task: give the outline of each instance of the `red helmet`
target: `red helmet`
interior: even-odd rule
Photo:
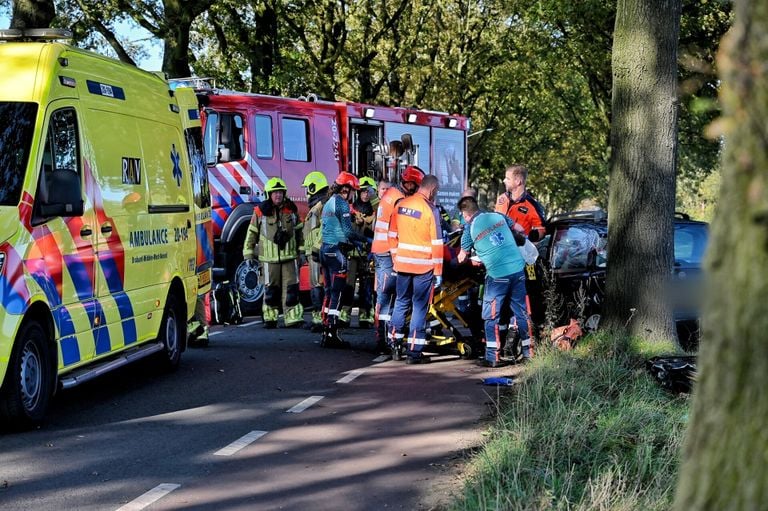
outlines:
[[[359,185],[358,178],[352,174],[345,171],[340,172],[335,181],[335,183],[341,186],[345,185],[350,187],[355,190],[359,190]]]
[[[408,166],[402,173],[400,178],[402,182],[414,182],[420,186],[422,182],[424,175],[423,171],[419,168],[415,166]]]

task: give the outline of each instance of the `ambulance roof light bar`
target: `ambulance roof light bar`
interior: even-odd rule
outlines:
[[[4,29],[0,30],[0,41],[45,41],[68,40],[73,37],[71,30],[59,28],[27,28],[25,29]]]

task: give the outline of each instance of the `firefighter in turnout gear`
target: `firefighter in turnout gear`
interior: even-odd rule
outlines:
[[[322,242],[320,257],[325,288],[325,294],[323,311],[324,315],[324,329],[320,345],[325,348],[349,348],[349,343],[342,340],[338,333],[342,294],[346,286],[348,267],[347,253],[355,243],[365,243],[366,239],[353,229],[349,201],[352,190],[359,189],[358,179],[350,172],[341,172],[331,187],[331,195],[322,210]]]
[[[279,310],[282,303],[285,327],[303,326],[303,308],[300,302],[298,277],[299,273],[298,248],[301,244],[301,230],[296,228],[298,224],[298,211],[296,205],[286,197],[287,186],[281,178],[273,177],[268,180],[264,188],[267,199],[256,205],[249,226],[243,250],[243,259],[252,259],[257,255],[253,252],[258,244],[258,258],[262,266],[265,290],[262,310],[265,328],[276,328]]]
[[[417,193],[398,202],[392,215],[389,227],[389,241],[392,252],[393,266],[396,275],[396,299],[390,324],[393,359],[399,359],[405,336],[405,321],[409,310],[411,314],[407,343],[406,363],[427,363],[431,358],[422,354],[426,343],[426,319],[429,306],[432,300],[433,290],[441,286],[443,265],[443,234],[440,214],[434,203],[439,187],[438,177],[431,175],[424,177]]]
[[[372,276],[369,266],[369,252],[366,245],[357,246],[349,252],[347,284],[342,297],[342,304],[340,319],[342,326],[349,326],[351,319],[351,310],[353,305],[355,285],[358,281],[358,324],[359,328],[370,328],[374,321],[372,306],[373,293]],[[353,228],[367,239],[371,239],[373,235],[374,210],[370,200],[375,192],[375,183],[372,178],[365,176],[360,179],[358,195],[351,208]]]
[[[324,287],[322,279],[322,271],[319,261],[319,257],[322,240],[321,226],[322,210],[329,197],[328,192],[328,183],[324,174],[319,171],[314,171],[307,174],[302,185],[306,189],[309,211],[303,223],[304,253],[309,263],[309,275],[311,288],[310,292],[313,309],[312,313],[311,332],[323,332],[323,315],[322,311],[324,298]]]
[[[377,297],[375,306],[374,321],[376,326],[377,350],[383,353],[389,352],[387,337],[387,324],[390,320],[396,292],[392,258],[388,238],[390,220],[397,201],[405,197],[413,195],[421,184],[424,174],[417,166],[409,166],[401,173],[399,185],[390,187],[381,195],[374,226],[374,236],[371,248],[375,263],[375,285]]]

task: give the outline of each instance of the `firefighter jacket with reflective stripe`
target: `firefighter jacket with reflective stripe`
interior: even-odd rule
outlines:
[[[432,270],[436,276],[442,275],[443,261],[443,237],[440,214],[434,204],[422,193],[418,193],[398,201],[390,221],[389,235],[394,271],[415,274],[423,274]]]
[[[258,257],[261,262],[284,262],[298,258],[298,248],[301,244],[301,230],[296,228],[298,224],[298,211],[295,204],[286,198],[280,206],[276,206],[269,200],[263,201],[255,206],[246,237],[243,252],[244,258],[252,258],[255,247],[258,243]]]
[[[374,234],[371,249],[371,253],[376,254],[384,254],[389,252],[390,248],[388,240],[388,235],[390,220],[396,202],[406,196],[399,186],[393,186],[386,191],[381,198],[378,207],[374,227]]]
[[[532,229],[537,229],[543,238],[544,232],[544,219],[545,215],[544,210],[540,203],[527,191],[516,201],[513,201],[509,192],[505,192],[497,199],[495,211],[509,217],[524,228],[524,234],[528,235]]]
[[[328,198],[327,196],[312,205],[303,223],[304,253],[309,257],[314,252],[319,253],[322,242],[321,222],[322,216],[322,210]]]
[[[351,219],[351,214],[349,205],[345,199],[337,194],[333,194],[322,208],[322,225],[321,229],[323,242],[332,245],[336,245],[348,243],[355,241],[364,242],[365,238],[353,230]]]
[[[524,269],[525,264],[512,232],[514,221],[508,217],[496,212],[484,212],[475,214],[462,234],[461,246],[463,250],[469,251],[473,246],[485,268],[487,273],[490,277],[497,278],[507,277]]]

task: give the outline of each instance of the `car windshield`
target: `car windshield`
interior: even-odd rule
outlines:
[[[694,223],[688,224],[675,224],[674,241],[674,255],[676,264],[682,264],[700,266],[705,252],[708,238],[708,232],[706,224],[698,224]]]
[[[35,121],[38,106],[34,103],[10,102],[0,102],[0,117],[4,123],[0,131],[0,206],[15,206],[19,203],[29,156],[30,146],[34,135]]]

